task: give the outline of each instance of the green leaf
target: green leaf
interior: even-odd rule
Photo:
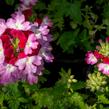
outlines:
[[[76,1],[72,4],[69,4],[69,9],[68,7],[66,15],[69,16],[70,16],[70,18],[79,23],[81,23],[82,19],[81,14],[81,8],[80,10],[81,5],[80,2]]]
[[[14,100],[9,100],[8,102],[10,109],[18,109],[20,104],[20,102],[16,99],[12,99]]]
[[[105,1],[103,0],[96,0],[97,5],[98,4],[101,4]]]
[[[2,92],[0,92],[0,106],[3,105],[4,98],[5,94]]]
[[[72,96],[70,97],[70,103],[74,104],[75,106],[79,107],[79,109],[89,109],[87,108],[87,104],[85,104],[82,96],[81,97],[79,93],[74,93],[74,94],[72,94]],[[77,109],[78,109],[78,108]]]
[[[106,95],[103,94],[98,96],[98,101],[104,104],[109,104],[109,99],[104,96]]]
[[[11,5],[13,5],[15,1],[13,0],[5,0],[6,4]]]
[[[90,37],[89,36],[87,29],[85,29],[80,33],[79,37],[80,39],[79,44],[83,45],[84,49],[87,50],[91,50],[92,49],[91,42],[89,40]]]
[[[109,4],[108,4],[104,6],[104,9],[102,15],[103,13],[104,18],[109,18]]]
[[[74,90],[78,90],[86,87],[86,83],[82,81],[78,81],[78,82],[72,84],[72,89]]]
[[[74,30],[76,31],[67,31],[63,33],[58,41],[58,45],[59,43],[60,45],[63,49],[64,51],[68,51],[70,49],[68,48],[73,48],[76,44],[77,39],[78,37],[77,38],[79,31],[79,29]]]
[[[109,26],[107,26],[106,31],[107,36],[109,36]]]

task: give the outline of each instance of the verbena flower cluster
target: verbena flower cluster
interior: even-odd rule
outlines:
[[[28,81],[29,83],[30,84],[37,83],[39,74],[40,75],[42,75],[42,71],[44,68],[44,61],[51,62],[53,61],[53,57],[51,53],[52,48],[50,44],[51,40],[52,40],[51,35],[49,32],[50,31],[51,23],[47,16],[39,23],[35,21],[36,22],[32,23],[28,21],[25,20],[25,17],[21,10],[19,10],[14,13],[14,14],[13,13],[11,18],[7,19],[7,21],[3,20],[5,19],[0,19],[0,84],[5,84],[18,81],[21,80]],[[26,7],[34,5],[37,1],[38,0],[22,0],[20,1],[24,4],[21,4]]]
[[[106,42],[102,42],[104,41],[100,40],[100,45],[96,47],[97,49],[93,51],[89,51],[87,52],[85,60],[87,64],[94,65],[95,65],[95,66],[99,72],[100,72],[106,75],[109,75],[109,37],[107,37],[106,40]]]

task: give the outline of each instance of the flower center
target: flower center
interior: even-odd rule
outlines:
[[[32,53],[30,54],[25,54],[24,50],[26,46],[26,43],[28,47],[29,46],[32,44],[27,42],[27,41],[29,37],[29,35],[32,33],[29,31],[24,31],[12,29],[7,29],[0,38],[2,41],[3,46],[3,50],[5,58],[5,61],[6,63],[14,65],[17,60],[23,58],[25,58],[27,56],[32,56],[38,54],[40,47],[39,45],[37,48],[33,49],[31,47]],[[33,45],[32,45],[33,47],[35,46]],[[2,50],[1,48],[0,50]]]
[[[1,38],[3,45],[4,53],[5,57],[5,61],[10,64],[14,64],[18,59],[19,58],[19,54],[23,53],[24,48],[28,37],[27,36],[29,35],[26,36],[22,31],[11,29],[8,30],[7,29],[1,37]]]

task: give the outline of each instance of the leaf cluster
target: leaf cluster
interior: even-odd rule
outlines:
[[[79,86],[76,80],[75,80],[73,75],[71,75],[71,70],[67,70],[69,71],[67,72],[63,69],[61,69],[60,76],[61,74],[61,78],[57,81],[53,87],[46,88],[46,87],[41,88],[41,83],[40,85],[38,84],[32,85],[28,85],[28,83],[22,82],[15,83],[4,86],[1,86],[0,95],[0,108],[3,109],[39,109],[72,109],[72,107],[75,107],[75,109],[87,109],[87,105],[84,101],[84,99],[82,95],[75,91],[82,88],[85,86],[81,81],[80,86]],[[73,85],[74,83],[76,87],[73,87]]]

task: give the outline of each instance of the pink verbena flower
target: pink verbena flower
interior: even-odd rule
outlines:
[[[48,26],[46,25],[41,26],[43,25],[41,25],[39,29],[39,30],[42,34],[43,35],[47,35],[49,32]]]
[[[97,66],[99,71],[100,71],[104,74],[109,75],[109,64],[103,63],[99,63]]]
[[[40,55],[45,59],[45,61],[49,62],[53,62],[54,58],[52,54],[51,53],[52,48],[48,42],[47,41],[44,45],[43,43],[43,46],[40,51]]]
[[[53,61],[53,57],[51,53],[52,48],[50,44],[51,40],[52,39],[50,34],[49,33],[49,25],[46,23],[42,22],[41,24],[35,23],[30,25],[30,22],[26,22],[25,20],[25,16],[20,12],[17,12],[13,14],[11,18],[6,21],[6,26],[4,22],[4,25],[7,27],[2,31],[1,29],[3,28],[0,28],[1,33],[0,36],[0,84],[7,84],[11,82],[15,82],[20,80],[24,80],[29,82],[30,84],[37,83],[38,79],[38,76],[42,75],[42,71],[44,68],[43,63],[44,65],[44,61],[51,62]],[[40,35],[39,36],[41,37],[37,37],[37,35],[36,31],[38,31]]]
[[[50,42],[52,41],[52,37],[49,33],[49,27],[48,23],[46,23],[42,21],[42,23],[41,24],[37,22],[35,22],[32,26],[31,30],[35,33],[36,38],[37,38],[41,45],[40,54],[47,62],[52,62],[54,58],[52,54],[51,53],[52,48],[49,43]]]
[[[97,63],[97,59],[94,55],[93,52],[89,51],[90,52],[87,52],[85,60],[87,64],[91,64],[92,65]]]
[[[14,66],[10,64],[6,64],[2,65],[1,63],[0,68],[0,78],[1,76],[0,83],[2,84],[6,84],[10,82],[14,82],[13,81],[15,82],[16,80],[16,76],[14,75],[18,74],[18,70],[17,67]],[[18,76],[17,77],[18,79]]]
[[[30,23],[31,22],[25,21],[25,17],[21,12],[17,12],[13,14],[12,17],[13,18],[9,18],[6,23],[7,27],[8,28],[20,30],[24,30],[25,31],[30,29],[31,28]]]
[[[42,26],[43,24],[49,26],[47,27],[52,27],[53,23],[52,22],[49,18],[48,16],[45,16],[42,22]]]
[[[39,44],[37,40],[37,39],[34,34],[30,34],[25,47],[24,51],[26,55],[28,54],[32,54],[32,52],[33,50],[31,49],[37,49]]]
[[[4,51],[1,39],[0,41],[0,64],[4,63],[5,56],[4,55]]]
[[[35,5],[38,0],[19,0],[23,3],[21,4],[28,6]]]
[[[28,57],[18,60],[15,65],[18,66],[19,69],[23,71],[21,72],[26,75],[27,75],[27,78],[30,84],[36,83],[38,78],[34,78],[36,77],[35,74],[37,71],[37,67],[41,65],[42,61],[41,63],[42,59],[40,56],[30,56],[32,57]]]
[[[18,8],[18,10],[23,12],[23,11],[32,9],[32,8],[36,3],[38,0],[20,0],[21,2],[21,3]]]
[[[25,19],[28,20],[29,20],[29,19],[32,15],[32,7],[36,4],[37,0],[20,0],[21,2],[18,8],[18,10],[24,14],[25,15]]]
[[[0,31],[0,35],[3,34],[3,33],[6,29],[7,27],[4,19],[0,19],[0,29],[1,27]]]

